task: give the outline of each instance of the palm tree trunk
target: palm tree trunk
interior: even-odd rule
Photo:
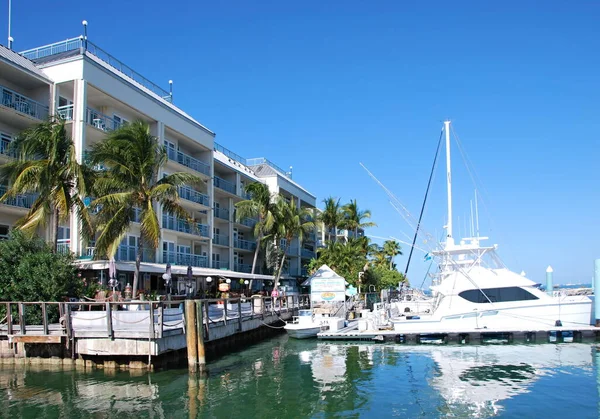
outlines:
[[[261,239],[260,234],[258,238],[257,236],[256,247],[253,260],[252,269],[251,273],[254,274],[255,272],[255,268],[257,263],[258,255],[260,247],[260,243]]]
[[[393,260],[393,256],[390,256],[390,266],[389,270],[392,270]]]
[[[277,284],[281,276],[281,275],[285,260],[285,256],[288,250],[289,246],[287,244],[284,250],[281,262],[279,268],[277,272],[276,280],[275,281],[275,285]]]
[[[54,221],[53,229],[54,227],[53,236],[53,245],[54,253],[57,253],[58,247],[58,242],[59,222],[59,211],[57,207],[55,207],[53,215],[53,223]]]
[[[136,261],[132,290],[132,299],[135,299],[137,295],[138,288],[141,262],[143,251],[143,247],[141,237],[138,243],[138,248],[137,250]]]

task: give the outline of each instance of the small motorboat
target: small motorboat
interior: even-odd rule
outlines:
[[[298,315],[293,317],[293,321],[291,323],[287,323],[284,327],[290,337],[298,339],[302,339],[316,337],[319,332],[327,330],[335,331],[344,327],[345,322],[344,318],[338,317],[332,317],[316,314],[311,310],[308,309],[304,310],[299,310]]]

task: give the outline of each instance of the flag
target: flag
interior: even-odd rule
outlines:
[[[427,261],[432,259],[432,257],[428,252],[424,257],[424,261]]]

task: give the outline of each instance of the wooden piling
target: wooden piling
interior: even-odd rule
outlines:
[[[198,369],[201,373],[205,371],[206,365],[205,349],[204,340],[204,334],[203,313],[202,300],[196,301],[197,329],[197,349]]]
[[[195,302],[192,300],[185,300],[186,335],[186,339],[188,359],[188,367],[190,372],[196,372],[198,364],[197,342],[196,321],[196,313]]]

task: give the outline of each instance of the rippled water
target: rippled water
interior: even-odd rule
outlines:
[[[483,346],[416,346],[340,343],[290,340],[284,335],[210,363],[208,377],[200,379],[189,376],[184,369],[149,374],[67,371],[51,371],[42,369],[2,367],[0,371],[1,417],[25,418],[66,417],[70,418],[137,417],[166,418],[260,418],[399,417],[517,417],[521,418],[598,417],[600,353],[595,344],[557,344]]]

